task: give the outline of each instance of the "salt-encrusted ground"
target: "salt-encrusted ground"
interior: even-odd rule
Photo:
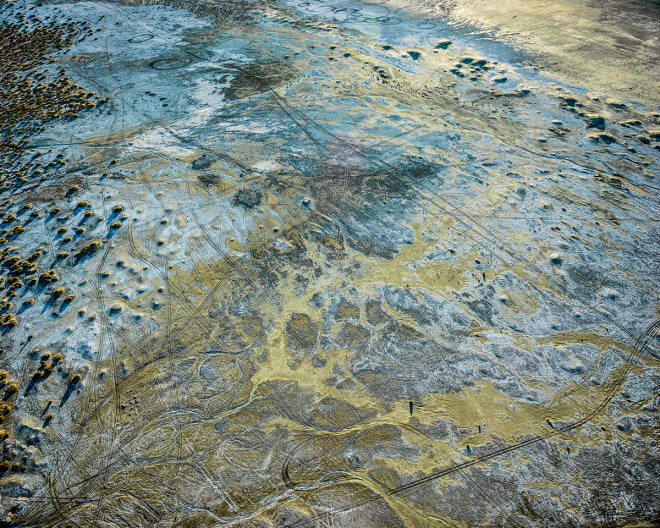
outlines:
[[[658,521],[658,196],[660,113],[646,99],[616,100],[581,77],[562,85],[534,69],[530,52],[451,24],[452,18],[382,5],[237,2],[152,4],[100,2],[9,4],[4,7],[2,210],[2,303],[3,435],[0,492],[5,523],[17,526],[581,526],[650,525]]]

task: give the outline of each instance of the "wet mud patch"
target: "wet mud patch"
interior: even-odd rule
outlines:
[[[284,85],[296,79],[300,74],[296,67],[289,61],[283,60],[269,59],[263,60],[259,59],[244,66],[240,66],[229,88],[225,90],[226,97],[231,101],[237,101],[248,98],[254,95],[260,94]]]
[[[438,176],[444,167],[419,158],[405,158],[395,166],[384,165],[377,158],[372,162],[366,162],[365,166],[350,166],[335,164],[327,164],[319,168],[317,174],[309,180],[309,191],[314,201],[315,210],[322,214],[320,224],[328,234],[333,232],[332,223],[336,226],[342,238],[351,248],[369,256],[391,259],[397,254],[400,246],[409,245],[414,241],[414,233],[402,223],[416,213],[421,200],[414,190],[416,186],[439,185],[441,181]]]
[[[261,191],[257,189],[244,188],[237,191],[234,195],[232,199],[232,205],[237,206],[235,207],[241,206],[247,209],[251,209],[256,207],[260,205],[262,201],[263,195]]]
[[[222,184],[224,180],[220,174],[211,172],[206,173],[202,173],[197,176],[198,181],[203,185],[207,187],[214,186]]]
[[[211,155],[204,154],[191,162],[191,166],[192,170],[197,171],[202,171],[207,169],[216,161],[215,156]]]

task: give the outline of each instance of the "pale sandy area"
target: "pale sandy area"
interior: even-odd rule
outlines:
[[[415,15],[442,19],[470,30],[486,32],[529,53],[531,66],[559,81],[573,85],[578,85],[600,94],[656,105],[660,103],[660,3],[647,0],[620,2],[609,0],[603,2],[562,0],[550,2],[541,0],[470,0],[458,2],[450,0],[388,0],[379,3],[398,8]]]

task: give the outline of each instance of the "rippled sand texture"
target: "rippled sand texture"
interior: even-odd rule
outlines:
[[[636,65],[656,62],[653,36],[607,60],[585,60],[613,38],[612,28],[622,25],[632,33],[656,24],[640,15],[634,25],[598,6],[544,5],[510,4],[496,15],[495,4],[427,5],[411,10],[383,4],[237,1],[229,2],[53,2],[4,4],[0,13],[0,135],[0,439],[0,521],[15,527],[388,527],[484,526],[529,527],[656,526],[660,519],[658,420],[660,341],[659,209],[660,125],[656,71],[640,72],[632,90],[626,90]],[[581,60],[592,76],[575,72]],[[575,34],[585,44],[573,51]]]

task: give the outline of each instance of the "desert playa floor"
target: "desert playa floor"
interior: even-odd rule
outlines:
[[[4,1],[0,21],[0,527],[206,528],[217,527],[652,527],[660,520],[658,421],[660,341],[660,100],[657,2],[577,2],[385,2],[269,0],[122,2]]]

